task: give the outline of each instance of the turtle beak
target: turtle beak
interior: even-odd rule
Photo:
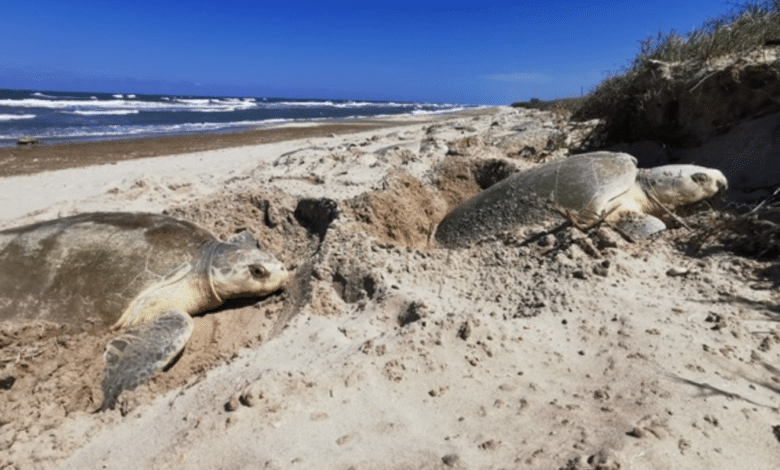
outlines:
[[[725,191],[728,187],[728,182],[726,177],[720,170],[710,169],[706,175],[702,175],[705,179],[710,179],[714,183],[715,189],[715,193],[721,193]]]
[[[283,289],[290,281],[292,277],[291,272],[286,269],[283,265],[279,264],[271,273],[269,277],[269,285],[275,286],[275,290]]]

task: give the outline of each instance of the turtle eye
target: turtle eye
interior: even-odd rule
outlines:
[[[266,277],[268,273],[267,269],[263,266],[258,264],[252,264],[254,265],[249,265],[249,270],[252,276],[256,278],[261,278]]]
[[[691,175],[691,179],[695,182],[701,184],[706,182],[709,178],[707,174],[703,173],[695,173]]]

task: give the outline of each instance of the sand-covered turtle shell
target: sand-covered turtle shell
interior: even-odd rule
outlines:
[[[636,182],[638,172],[636,159],[629,154],[608,152],[596,152],[574,156],[542,165],[531,170],[513,175],[483,191],[454,209],[442,220],[437,229],[435,239],[443,245],[461,245],[502,230],[510,229],[519,225],[539,222],[550,217],[549,205],[553,205],[574,212],[584,221],[597,219],[601,214],[611,209],[611,203],[629,190]]]
[[[102,329],[114,324],[133,299],[146,288],[166,277],[182,277],[194,270],[203,269],[205,252],[217,241],[209,232],[189,222],[155,214],[100,213],[72,216],[0,232],[0,321],[12,319],[39,319],[86,329]]]

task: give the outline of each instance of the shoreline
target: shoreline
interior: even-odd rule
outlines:
[[[39,144],[24,146],[0,147],[0,178],[103,164],[111,164],[123,161],[183,154],[221,149],[281,142],[307,138],[326,137],[332,134],[339,135],[370,131],[384,128],[434,122],[456,118],[494,113],[499,107],[491,107],[437,114],[388,116],[380,118],[352,119],[335,119],[306,123],[288,123],[281,126],[229,133],[212,133],[132,138],[100,141]]]
[[[4,203],[0,211],[0,230],[18,225],[90,211],[157,211],[222,190],[234,180],[243,178],[259,166],[272,167],[280,156],[308,149],[334,148],[378,136],[378,131],[392,135],[435,123],[498,113],[501,109],[492,108],[413,118],[379,119],[357,123],[330,122],[305,126],[295,125],[233,134],[209,134],[115,141],[33,146],[0,153],[0,192]],[[385,136],[374,141],[365,150],[401,144],[403,139]]]

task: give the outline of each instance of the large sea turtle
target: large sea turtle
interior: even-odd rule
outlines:
[[[191,315],[214,308],[231,298],[262,296],[280,289],[289,281],[290,274],[273,256],[260,250],[256,239],[247,230],[222,243],[206,230],[189,222],[162,215],[130,213],[89,213],[29,225],[0,232],[0,321],[41,320],[67,325],[71,330],[123,329],[107,344],[102,388],[104,397],[100,410],[113,408],[122,390],[131,390],[165,367],[183,349],[193,330]]]
[[[551,206],[568,212],[583,224],[593,223],[602,218],[619,222],[623,229],[640,238],[667,228],[659,218],[668,210],[691,204],[709,198],[727,186],[727,180],[719,170],[693,165],[669,165],[648,169],[637,169],[637,159],[628,154],[611,152],[594,152],[574,156],[539,166],[531,170],[513,175],[481,192],[454,209],[444,217],[436,229],[435,240],[445,247],[463,245],[499,231],[530,223],[538,222],[551,215]]]

